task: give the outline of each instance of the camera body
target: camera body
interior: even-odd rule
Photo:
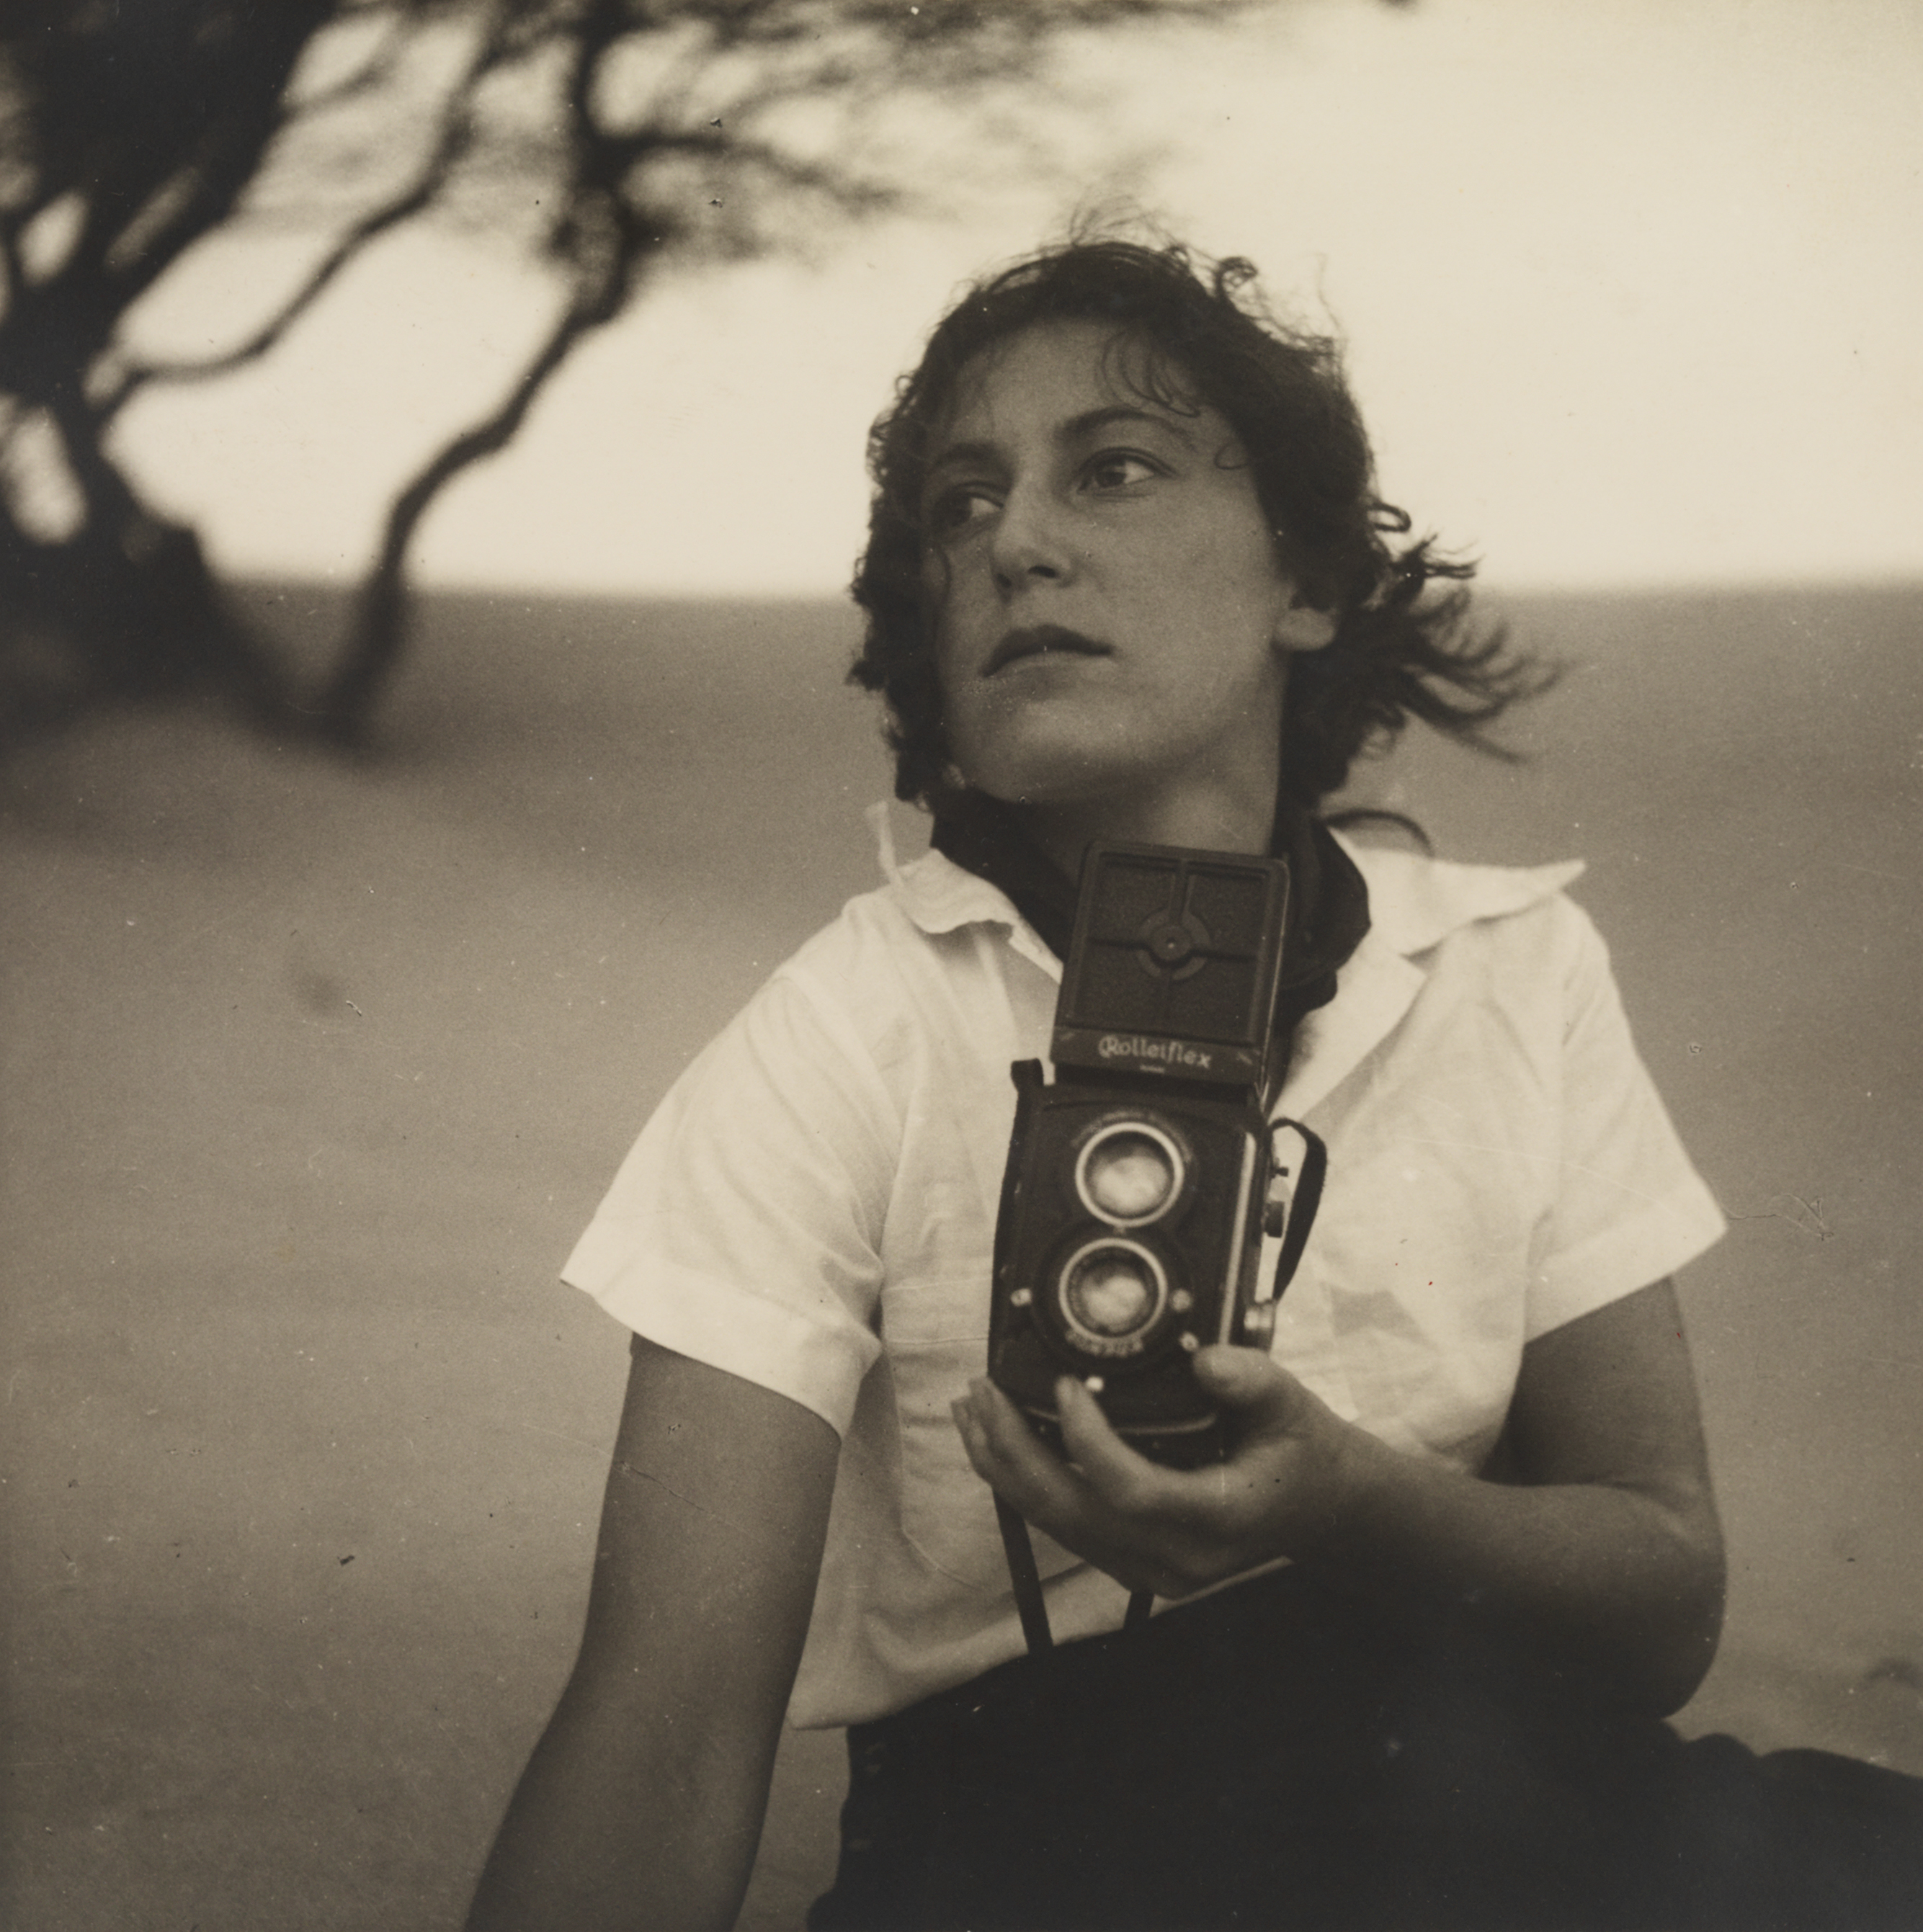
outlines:
[[[1064,1372],[1083,1381],[1122,1437],[1154,1460],[1190,1468],[1226,1454],[1222,1418],[1194,1378],[1190,1358],[1214,1342],[1266,1346],[1275,1308],[1258,1280],[1264,1232],[1296,1251],[1318,1187],[1320,1143],[1298,1128],[1282,1143],[1268,1118],[1271,1040],[1290,883],[1285,861],[1187,849],[1098,842],[1088,851],[1052,1039],[1053,1081],[1034,1060],[1015,1065],[1018,1104],[998,1220],[990,1323],[988,1372],[1047,1438],[1060,1443],[1054,1384]]]

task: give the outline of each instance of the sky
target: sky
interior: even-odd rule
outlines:
[[[1076,208],[1125,197],[1202,249],[1251,256],[1278,308],[1343,335],[1386,494],[1450,545],[1480,556],[1490,583],[1517,590],[1917,579],[1923,566],[1923,6],[1897,0],[1300,0],[1222,36],[1097,44],[1069,74],[1114,146],[1049,182],[1010,183],[956,215],[856,229],[808,261],[769,261],[669,278],[567,365],[511,450],[453,486],[424,527],[416,556],[427,583],[626,594],[832,595],[845,585],[865,518],[862,436],[934,320],[970,276],[1058,235]],[[128,412],[121,448],[159,502],[198,523],[216,560],[231,571],[352,579],[366,564],[388,495],[448,434],[488,404],[552,296],[506,247],[445,231],[398,238],[375,250],[266,364],[214,386],[147,394]],[[147,342],[205,350],[236,338],[292,262],[285,241],[203,248],[160,286],[137,321]]]

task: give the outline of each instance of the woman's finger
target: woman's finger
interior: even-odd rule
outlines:
[[[1210,1396],[1236,1414],[1238,1437],[1288,1432],[1309,1392],[1263,1351],[1218,1344],[1202,1350],[1193,1360],[1197,1379]]]
[[[970,1460],[977,1472],[1034,1527],[1131,1589],[1156,1588],[1162,1560],[1156,1550],[1139,1546],[1142,1534],[1094,1492],[1087,1481],[1040,1442],[1015,1406],[992,1384],[979,1384],[953,1407]]]
[[[1081,1503],[1080,1486],[1074,1474],[1040,1442],[1024,1417],[1002,1391],[984,1378],[971,1384],[970,1394],[954,1403],[953,1412],[971,1462],[978,1473],[1025,1517],[1053,1534],[1055,1523],[1073,1522]]]
[[[1116,1432],[1092,1394],[1074,1378],[1065,1376],[1058,1381],[1056,1396],[1064,1444],[1069,1456],[1096,1496],[1124,1515],[1142,1515],[1166,1500],[1166,1472],[1130,1447]]]

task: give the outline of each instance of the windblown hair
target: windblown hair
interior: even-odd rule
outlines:
[[[1390,740],[1412,717],[1500,756],[1483,734],[1512,704],[1550,681],[1534,660],[1513,650],[1503,630],[1472,626],[1466,584],[1474,566],[1440,556],[1429,538],[1395,548],[1412,520],[1376,494],[1372,452],[1334,339],[1287,327],[1270,314],[1254,290],[1255,268],[1240,257],[1210,263],[1184,248],[1106,239],[1071,242],[1021,261],[976,285],[944,317],[868,439],[872,499],[868,544],[851,586],[868,625],[850,680],[884,698],[899,798],[934,807],[953,790],[934,650],[934,608],[924,584],[923,482],[962,370],[980,353],[1039,323],[1091,321],[1114,326],[1119,344],[1148,352],[1114,361],[1144,398],[1179,410],[1210,405],[1229,423],[1247,456],[1258,500],[1304,602],[1337,619],[1332,643],[1294,658],[1282,728],[1282,782],[1288,796],[1310,809],[1341,786],[1366,745]]]

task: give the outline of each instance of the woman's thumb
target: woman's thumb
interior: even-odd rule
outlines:
[[[1193,1364],[1197,1379],[1208,1395],[1244,1418],[1245,1426],[1268,1422],[1285,1426],[1293,1409],[1298,1384],[1263,1350],[1216,1344],[1197,1353]]]

